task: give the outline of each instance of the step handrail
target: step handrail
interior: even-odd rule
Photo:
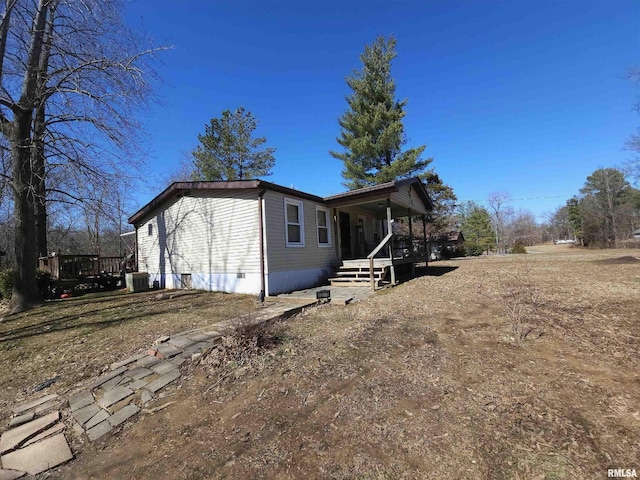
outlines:
[[[374,258],[377,253],[393,238],[393,233],[389,232],[387,235],[378,245],[367,257],[369,260],[369,267],[371,286],[375,290],[374,265]],[[393,264],[393,259],[392,248],[390,249],[391,255],[391,260]]]

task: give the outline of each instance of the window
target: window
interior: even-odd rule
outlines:
[[[148,236],[152,236],[153,234],[153,224],[149,223],[151,224],[148,224]]]
[[[303,210],[303,205],[302,201],[285,198],[284,201],[285,208],[286,236],[286,246],[291,247],[304,247],[304,233]]]
[[[316,220],[317,224],[318,244],[319,247],[331,247],[331,240],[330,217],[329,210],[321,207],[316,207]]]

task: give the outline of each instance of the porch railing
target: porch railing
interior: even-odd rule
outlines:
[[[374,262],[374,257],[388,244],[390,244],[389,252],[391,252],[390,257],[392,264],[392,281],[394,280],[395,274],[393,267],[393,239],[394,235],[390,232],[375,248],[367,257],[369,261],[369,266],[370,278],[372,289],[375,289]]]
[[[391,283],[395,283],[395,264],[400,260],[419,257],[424,258],[428,257],[428,243],[422,239],[412,238],[410,236],[388,233],[367,257],[369,261],[369,269],[371,285],[374,290],[375,288],[374,260],[382,251],[385,258],[388,254],[388,257],[391,262]],[[386,256],[382,250],[388,247]]]

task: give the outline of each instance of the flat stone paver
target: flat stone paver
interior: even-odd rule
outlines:
[[[135,391],[140,389],[147,385],[151,380],[147,378],[146,378],[135,381],[128,385],[128,387]]]
[[[21,445],[24,441],[46,429],[58,421],[60,417],[60,413],[56,411],[10,430],[4,432],[0,438],[0,454],[14,449]]]
[[[104,383],[99,387],[103,389],[103,390],[107,390],[111,389],[115,387],[122,381],[123,377],[123,375],[119,375],[117,376],[116,376]]]
[[[130,365],[130,364],[135,362],[146,355],[145,353],[140,353],[118,362],[116,362],[110,365],[111,370],[115,370],[124,366]]]
[[[145,367],[137,366],[128,371],[123,375],[130,378],[135,381],[135,380],[139,380],[147,376],[152,375],[153,371]]]
[[[84,425],[100,411],[100,407],[97,404],[93,403],[76,411],[72,413],[72,414],[75,419],[80,425]]]
[[[82,408],[94,402],[94,398],[91,392],[86,390],[76,394],[69,398],[69,403],[70,411],[73,412]]]
[[[180,377],[180,373],[177,369],[169,372],[163,375],[157,379],[151,382],[147,385],[144,388],[150,392],[154,393],[170,383]]]
[[[24,443],[23,448],[29,445],[37,442],[44,439],[57,433],[63,432],[66,427],[64,423],[57,423],[52,427],[42,432]]]
[[[162,345],[157,345],[156,350],[158,352],[165,358],[170,358],[179,354],[182,353],[182,350],[175,346],[170,344],[160,344]]]
[[[1,461],[4,468],[22,471],[35,475],[55,467],[73,458],[73,455],[69,447],[63,434],[57,434],[34,444],[2,456]]]
[[[124,399],[133,394],[133,391],[129,388],[124,386],[121,386],[105,391],[103,396],[96,402],[105,409],[118,402]]]
[[[109,422],[105,420],[91,429],[87,430],[87,435],[90,441],[96,440],[112,430],[113,428]]]
[[[18,426],[30,421],[34,419],[35,413],[33,412],[29,412],[24,414],[16,416],[10,419],[9,426],[9,427],[13,427]]]
[[[209,334],[201,333],[193,335],[189,337],[198,342],[205,342],[220,335],[216,332],[216,334]]]
[[[136,362],[138,366],[147,367],[149,367],[158,363],[162,360],[161,359],[157,357],[150,355],[145,354],[145,356],[140,359]]]
[[[170,360],[169,361],[173,364],[179,367],[181,365],[186,361],[186,357],[185,359],[182,355],[174,357]]]
[[[141,394],[141,401],[142,405],[144,405],[153,399],[153,395],[147,390],[143,390]]]
[[[177,366],[169,361],[165,360],[153,366],[152,365],[151,369],[154,372],[161,375],[169,372],[172,370],[176,370]]]
[[[86,422],[85,427],[87,430],[92,428],[108,418],[109,418],[109,414],[108,412],[104,410],[100,410],[97,414],[93,416],[90,420]]]
[[[14,414],[17,415],[32,409],[38,406],[54,399],[58,398],[58,394],[50,394],[25,404],[19,406],[14,409]]]
[[[64,403],[63,399],[58,398],[42,404],[35,408],[35,416],[39,416],[49,411],[55,409],[61,409]]]
[[[103,375],[95,380],[89,383],[87,386],[88,389],[92,390],[104,384],[104,383],[121,374],[127,370],[126,366],[122,366],[108,373]]]
[[[183,336],[181,337],[172,337],[169,341],[169,343],[179,348],[184,348],[192,344],[196,343],[196,340],[190,339],[189,337]]]
[[[0,468],[0,480],[15,480],[26,475],[26,472],[22,472],[15,470],[4,469]]]
[[[114,427],[119,425],[140,411],[140,408],[134,404],[129,404],[124,407],[114,414],[108,418],[108,422]]]
[[[196,353],[210,346],[205,342],[198,342],[184,349],[183,353],[180,355],[186,358],[190,358],[193,353]]]

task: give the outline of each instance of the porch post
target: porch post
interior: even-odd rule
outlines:
[[[426,263],[428,263],[429,256],[430,252],[429,251],[427,238],[426,231],[426,215],[424,214],[422,215],[423,231],[424,252],[426,259]]]
[[[391,277],[391,283],[393,286],[396,282],[395,268],[394,264],[393,255],[394,243],[392,235],[389,245],[389,257],[391,261],[390,271]],[[391,202],[390,198],[387,198],[387,215],[388,233],[392,234],[392,219]]]
[[[412,220],[412,216],[411,209],[408,209],[409,223],[409,234],[410,242],[409,253],[412,260],[411,261],[411,272],[412,278],[415,278],[415,263],[414,254],[413,235]]]
[[[414,252],[413,239],[412,216],[411,209],[408,209],[409,223],[409,228],[410,246],[409,251],[411,256],[413,256]]]
[[[337,208],[333,208],[333,216],[336,235],[336,239],[335,243],[337,250],[339,260],[342,262],[341,233],[340,225]]]

